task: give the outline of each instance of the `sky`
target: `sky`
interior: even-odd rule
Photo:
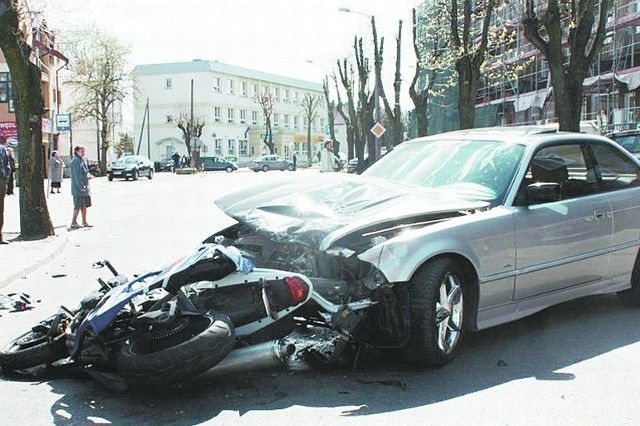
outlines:
[[[194,59],[211,60],[320,83],[326,73],[334,73],[336,60],[348,56],[353,59],[353,42],[355,34],[364,38],[365,56],[374,57],[369,15],[375,17],[379,37],[385,37],[385,62],[383,66],[383,82],[388,97],[392,100],[392,81],[395,68],[396,39],[399,19],[403,20],[402,43],[403,105],[408,101],[408,85],[413,77],[415,60],[411,39],[411,8],[418,4],[418,0],[142,0],[39,0],[44,7],[49,26],[54,30],[67,31],[92,23],[121,40],[131,50],[130,65],[190,61]],[[352,13],[339,12],[339,8],[350,8]]]

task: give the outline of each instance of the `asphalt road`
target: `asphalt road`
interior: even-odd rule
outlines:
[[[391,355],[373,359],[356,372],[344,370],[322,371],[296,371],[274,370],[215,380],[202,380],[182,388],[121,393],[111,392],[86,376],[56,370],[45,377],[0,378],[0,425],[169,424],[225,424],[332,425],[345,423],[399,425],[472,424],[476,425],[637,424],[640,410],[635,403],[640,391],[640,311],[620,306],[615,297],[607,294],[560,305],[526,319],[467,336],[467,343],[454,363],[437,370],[411,370]],[[58,304],[73,306],[96,286],[96,278],[108,276],[108,271],[91,269],[93,261],[108,258],[122,273],[142,272],[187,253],[225,221],[214,211],[212,201],[217,194],[267,179],[276,182],[283,178],[320,179],[317,170],[308,171],[256,173],[248,172],[218,173],[184,176],[162,173],[151,180],[109,182],[103,178],[92,180],[94,206],[89,209],[89,219],[96,227],[69,232],[67,246],[55,260],[2,290],[28,292],[39,301],[33,310],[19,313],[0,312],[0,345],[56,311]],[[69,214],[57,208],[52,214]]]

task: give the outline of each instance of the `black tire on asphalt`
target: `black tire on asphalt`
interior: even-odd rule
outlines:
[[[56,316],[52,316],[30,330],[8,343],[0,352],[0,367],[4,372],[23,369],[51,363],[69,356],[65,344],[65,339],[59,339],[52,342],[48,339],[46,329],[51,325]]]
[[[225,168],[227,169],[225,169],[227,173],[229,173],[233,172],[233,168],[229,166],[227,167]]]
[[[631,287],[630,289],[618,292],[617,295],[621,303],[627,306],[636,307],[640,307],[640,252],[637,257],[632,271],[631,280]]]
[[[148,179],[150,180],[153,179],[154,173],[154,171],[152,170],[150,170],[148,175]]]
[[[292,165],[288,165],[287,168],[288,171],[294,171],[294,166]]]
[[[137,170],[135,170],[133,171],[133,175],[132,179],[135,180],[133,181],[138,180],[139,174]]]
[[[269,169],[270,168],[266,165],[264,165],[263,167],[262,165],[262,170],[263,172],[267,172]]]
[[[124,375],[130,385],[138,387],[154,385],[185,382],[205,372],[217,364],[226,357],[233,347],[235,340],[235,330],[229,318],[224,314],[211,311],[203,315],[188,315],[189,329],[183,333],[186,339],[174,345],[151,352],[141,353],[138,349],[143,339],[129,339],[123,346],[117,356],[117,370]],[[166,338],[176,339],[175,334]],[[158,337],[158,342],[161,347],[162,343]]]
[[[113,176],[109,175],[108,177],[108,181],[113,181]]]
[[[439,258],[430,262],[420,269],[412,278],[410,282],[410,313],[411,331],[409,340],[401,352],[406,360],[414,364],[433,367],[442,367],[453,360],[462,342],[464,331],[465,291],[465,276],[461,268],[453,259],[445,258]],[[459,294],[462,303],[458,306],[462,309],[447,317],[445,323],[437,321],[438,313],[443,316],[452,311],[449,306],[442,306],[439,301],[441,287],[444,285],[448,295],[450,291],[457,292],[452,284],[452,279],[459,284]],[[450,341],[439,345],[439,327],[443,327],[446,332],[444,336],[456,336]],[[448,327],[456,322],[456,316],[459,311],[458,324]]]

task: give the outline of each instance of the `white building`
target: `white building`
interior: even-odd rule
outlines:
[[[181,114],[191,115],[191,85],[193,80],[193,117],[203,117],[205,124],[201,138],[200,156],[219,155],[243,165],[250,159],[266,152],[266,146],[262,141],[265,130],[262,108],[256,101],[257,95],[269,91],[275,99],[272,118],[272,130],[276,154],[290,158],[295,150],[301,160],[307,158],[307,121],[301,103],[306,94],[320,98],[319,108],[311,127],[312,156],[316,152],[325,136],[327,113],[322,86],[318,84],[225,64],[215,61],[195,60],[190,62],[143,65],[135,66],[134,73],[137,87],[134,108],[134,143],[137,148],[142,128],[142,136],[139,153],[155,161],[168,158],[176,151],[181,155],[187,154],[182,132],[176,125],[174,118]],[[149,121],[143,126],[147,98],[149,103]]]

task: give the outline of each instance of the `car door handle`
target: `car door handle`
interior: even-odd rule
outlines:
[[[593,211],[593,215],[594,215],[596,219],[600,219],[604,217],[607,212],[607,209],[603,207],[599,208],[595,208]]]

